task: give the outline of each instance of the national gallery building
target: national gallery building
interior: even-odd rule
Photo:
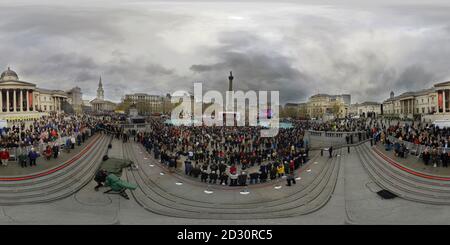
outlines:
[[[37,88],[35,84],[28,82],[19,80],[17,73],[9,68],[0,75],[0,120],[14,121],[19,120],[32,120],[50,113],[57,113],[61,112],[63,103],[68,102],[70,105],[72,101],[72,94],[68,95],[68,93],[60,90],[52,90]]]

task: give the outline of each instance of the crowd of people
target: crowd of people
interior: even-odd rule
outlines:
[[[21,167],[36,166],[36,160],[41,156],[47,160],[58,157],[62,149],[68,152],[77,145],[79,146],[87,140],[97,129],[98,124],[102,120],[87,116],[78,116],[72,115],[61,114],[45,116],[28,124],[22,122],[0,129],[0,159],[3,166],[7,166],[11,159],[18,162]]]
[[[262,183],[284,177],[287,179],[287,185],[295,184],[295,170],[307,162],[309,150],[309,143],[304,137],[306,130],[316,130],[338,132],[360,132],[356,135],[358,141],[371,136],[376,121],[371,119],[338,119],[325,122],[305,121],[291,121],[292,128],[280,128],[276,137],[260,137],[260,127],[214,127],[174,126],[156,118],[151,120],[151,130],[144,132],[133,132],[133,138],[143,144],[143,146],[172,171],[177,169],[194,178],[199,178],[203,182],[211,184],[229,185],[233,186]],[[348,144],[353,143],[353,135],[346,137]],[[126,132],[122,132],[124,140],[128,137]]]
[[[280,130],[277,136],[269,138],[260,137],[260,127],[203,127],[173,126],[157,120],[153,120],[150,132],[137,132],[134,138],[141,143],[148,151],[153,153],[155,158],[168,166],[171,171],[182,167],[184,162],[184,173],[195,178],[200,178],[202,182],[225,185],[244,185],[264,182],[285,176],[294,183],[296,179],[293,179],[294,171],[308,160],[309,146],[303,137],[305,128],[303,124],[295,124],[292,128]]]
[[[406,142],[424,147],[420,154],[425,164],[447,167],[450,160],[450,153],[447,149],[450,135],[450,129],[434,127],[427,124],[415,123],[402,123],[368,118],[354,119],[338,119],[325,122],[311,121],[291,121],[292,127],[279,129],[279,133],[274,137],[260,137],[260,127],[211,127],[175,126],[155,118],[150,120],[151,131],[129,133],[121,125],[121,121],[112,115],[108,120],[86,115],[80,116],[62,114],[43,117],[28,124],[18,123],[8,128],[0,129],[0,161],[2,166],[7,166],[13,156],[22,167],[36,166],[36,160],[40,157],[46,159],[57,158],[63,150],[69,152],[77,145],[81,145],[89,136],[98,131],[109,134],[126,142],[130,137],[139,142],[160,161],[168,166],[171,171],[181,167],[185,174],[210,184],[233,185],[244,185],[264,182],[285,176],[291,182],[295,182],[294,171],[308,161],[309,143],[304,138],[305,130],[313,130],[331,132],[358,132],[358,134],[345,135],[347,144],[353,143],[353,137],[359,137],[354,141],[373,137],[375,143],[380,141],[386,146],[386,150],[393,150],[398,157],[405,157],[412,150]]]
[[[323,131],[328,132],[326,131],[337,132],[356,132],[367,131],[369,126],[375,120],[370,118],[343,118],[339,119],[330,120],[325,122],[321,121],[304,121],[300,124],[306,129],[318,131]]]
[[[406,158],[408,154],[412,153],[420,157],[425,165],[431,165],[434,167],[447,167],[450,160],[449,142],[450,130],[449,128],[440,128],[434,125],[411,121],[410,123],[400,122],[393,122],[380,123],[376,129],[375,140],[380,141],[384,144],[387,151],[393,150],[396,156],[403,158]]]

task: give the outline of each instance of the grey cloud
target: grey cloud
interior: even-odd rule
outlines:
[[[155,64],[150,64],[145,67],[145,71],[150,74],[157,75],[169,75],[174,73],[174,70],[172,69],[168,69],[159,65]]]
[[[19,7],[15,6],[8,7],[3,6],[2,11],[2,21],[0,21],[0,31],[12,34],[18,37],[25,38],[31,36],[48,39],[53,36],[78,37],[86,37],[103,39],[107,38],[111,40],[123,40],[123,38],[117,30],[115,26],[117,19],[114,12],[104,11],[97,11],[93,10],[89,11],[81,11],[74,8],[66,8],[62,7],[56,8],[43,6],[39,7],[35,6],[30,7],[24,6]]]
[[[294,68],[291,63],[292,59],[281,54],[276,51],[269,48],[263,38],[248,33],[240,32],[225,32],[220,34],[219,39],[221,42],[220,48],[215,48],[209,51],[210,54],[215,56],[221,61],[213,64],[196,64],[191,66],[190,69],[203,75],[203,79],[209,82],[208,87],[214,89],[225,89],[227,85],[226,78],[231,69],[235,77],[234,85],[236,89],[249,90],[280,90],[280,98],[284,101],[292,100],[297,101],[304,100],[309,91],[306,90],[311,79],[306,75]],[[232,51],[234,50],[246,50],[244,51]]]
[[[193,65],[189,68],[193,71],[196,72],[203,72],[215,70],[221,69],[225,68],[227,64],[225,63],[215,63],[217,64],[207,65]]]
[[[402,72],[394,83],[398,89],[412,89],[414,90],[427,88],[426,86],[436,81],[436,78],[434,74],[427,70],[423,66],[417,65],[413,65],[408,67],[404,70]]]
[[[86,96],[94,97],[99,75],[103,77],[106,98],[117,101],[124,93],[159,91],[163,93],[181,89],[190,91],[194,81],[204,81],[204,89],[226,90],[228,73],[232,69],[235,76],[235,88],[243,90],[279,90],[283,102],[303,101],[315,92],[334,93],[351,93],[354,101],[387,99],[391,89],[397,94],[403,91],[426,88],[437,82],[450,78],[450,47],[448,43],[450,32],[450,21],[449,8],[431,4],[424,6],[405,5],[389,7],[355,6],[342,5],[327,7],[327,14],[314,11],[284,11],[273,19],[265,17],[272,13],[258,12],[258,2],[253,10],[258,13],[248,18],[258,25],[256,29],[228,26],[226,20],[218,24],[213,13],[208,13],[186,4],[186,11],[172,10],[170,4],[165,8],[153,9],[151,5],[118,4],[114,2],[100,6],[86,2],[75,7],[51,4],[38,6],[32,5],[1,4],[2,16],[0,23],[0,68],[9,65],[18,72],[20,77],[46,88],[67,89],[76,85],[80,86]],[[193,50],[178,50],[163,41],[171,34],[178,38],[177,31],[181,31]],[[198,35],[189,35],[190,29],[204,16],[212,16],[211,27]],[[222,15],[233,14],[240,15],[242,9],[236,9],[236,13],[220,12],[222,3],[218,2],[214,10]],[[373,44],[370,39],[378,31],[385,35]],[[144,44],[138,48],[146,51],[149,55],[130,52],[135,46]],[[276,34],[276,40],[268,40],[265,34]],[[209,41],[218,41],[218,45],[202,46]],[[420,36],[417,32],[429,29],[429,33]],[[177,55],[183,55],[182,62],[176,62]],[[356,22],[352,17],[353,13],[359,14]],[[164,62],[152,56],[163,57]]]

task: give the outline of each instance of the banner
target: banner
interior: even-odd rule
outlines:
[[[33,93],[31,92],[28,93],[29,97],[29,105],[32,109],[33,105]],[[27,112],[29,109],[31,108],[27,108]],[[33,109],[34,111],[34,108]]]
[[[438,107],[440,111],[443,107],[443,93],[441,92],[439,93],[438,94]]]

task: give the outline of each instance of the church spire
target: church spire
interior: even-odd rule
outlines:
[[[97,99],[102,100],[104,100],[104,91],[103,89],[101,76],[100,75],[99,82],[97,92]]]

